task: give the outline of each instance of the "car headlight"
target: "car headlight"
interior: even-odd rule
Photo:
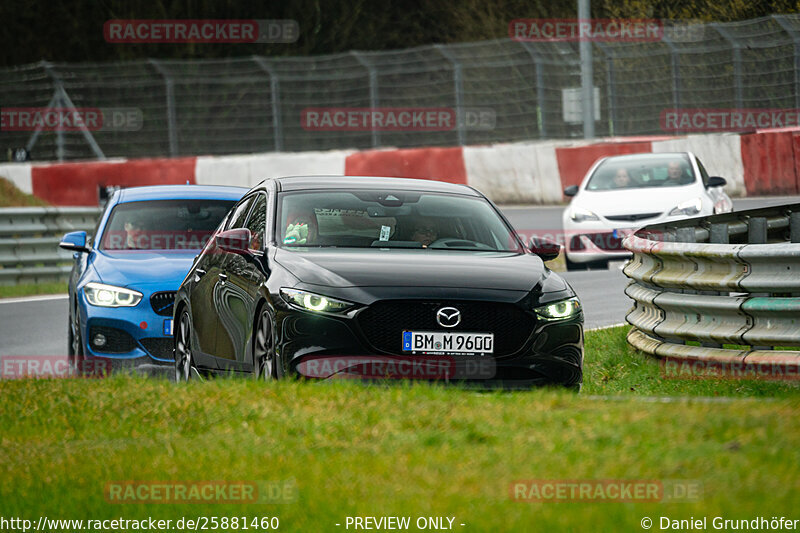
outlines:
[[[586,209],[579,207],[572,207],[570,217],[574,222],[595,221],[599,220],[598,216],[592,212]]]
[[[324,296],[301,290],[281,288],[280,293],[284,300],[288,303],[309,311],[327,313],[343,313],[355,306],[353,303],[348,302]]]
[[[83,287],[84,294],[91,305],[105,307],[132,307],[137,305],[142,299],[142,293],[130,289],[109,285],[94,282],[90,282]]]
[[[581,303],[577,297],[573,297],[568,299],[557,301],[534,309],[538,317],[544,320],[560,320],[569,319],[581,312]]]
[[[669,216],[674,216],[681,215],[690,216],[698,214],[701,210],[702,206],[702,201],[700,197],[698,197],[683,202],[670,211]]]

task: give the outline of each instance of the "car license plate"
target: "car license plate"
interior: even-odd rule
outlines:
[[[165,336],[172,336],[173,334],[173,319],[165,319],[164,321],[163,328],[163,332]]]
[[[403,331],[403,351],[414,353],[474,354],[492,354],[494,345],[494,334],[490,333],[439,332]]]

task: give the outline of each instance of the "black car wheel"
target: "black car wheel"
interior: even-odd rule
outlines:
[[[79,322],[77,315],[77,309],[72,313],[70,313],[68,328],[68,361],[70,368],[76,372],[83,363],[83,350]]]
[[[261,379],[268,381],[275,378],[275,346],[271,316],[266,308],[262,309],[256,325],[256,332],[254,338],[254,374],[257,379]]]
[[[187,382],[191,379],[192,365],[191,342],[191,321],[188,311],[184,309],[181,314],[178,331],[175,337],[175,378],[176,382],[186,381]]]

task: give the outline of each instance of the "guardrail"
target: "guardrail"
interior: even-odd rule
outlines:
[[[623,271],[632,281],[624,291],[635,303],[625,319],[633,326],[628,335],[629,345],[657,357],[720,362],[771,363],[800,357],[800,211],[800,203],[691,219],[667,224],[647,226],[626,238],[622,243],[634,255]]]
[[[72,253],[58,247],[61,238],[65,232],[84,230],[88,232],[93,231],[101,213],[101,208],[85,207],[34,207],[30,208],[0,208],[0,284],[5,285],[67,280],[71,269]]]

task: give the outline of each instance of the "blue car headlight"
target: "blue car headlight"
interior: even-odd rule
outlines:
[[[572,297],[535,308],[534,310],[539,318],[546,321],[559,320],[565,320],[573,318],[581,312],[581,303],[577,297]]]
[[[140,292],[125,288],[93,282],[91,282],[82,287],[87,300],[91,305],[103,307],[135,307],[141,300],[143,295]]]
[[[354,307],[355,304],[348,302],[316,294],[306,291],[294,289],[281,288],[280,293],[284,300],[290,304],[308,311],[327,313],[343,313]]]

